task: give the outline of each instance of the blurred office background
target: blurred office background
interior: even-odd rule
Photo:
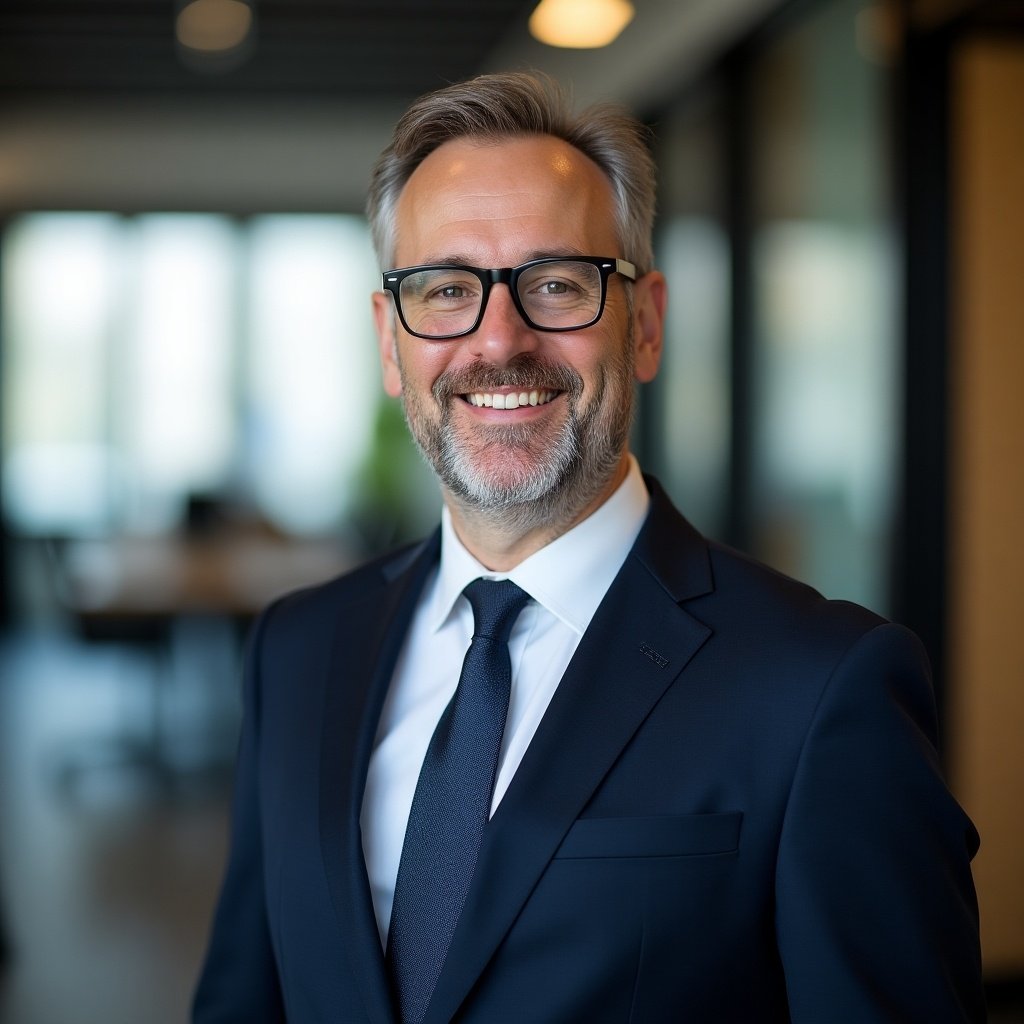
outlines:
[[[1024,542],[1024,3],[959,0],[635,0],[635,15],[614,42],[596,49],[555,48],[532,39],[526,24],[537,0],[358,2],[354,0],[181,0],[10,0],[0,10],[0,511],[0,1023],[5,1024],[163,1024],[184,1019],[225,854],[240,645],[254,611],[277,592],[326,577],[432,526],[439,502],[394,406],[380,394],[368,296],[379,280],[361,211],[369,168],[404,105],[418,93],[484,70],[538,66],[571,83],[578,103],[608,98],[625,102],[654,127],[661,178],[658,256],[672,289],[664,373],[642,394],[635,448],[699,527],[838,597],[854,599],[911,625],[925,640],[935,668],[948,777],[984,836],[976,865],[993,1020],[1024,1020],[1024,833],[1017,796],[1024,781]],[[218,24],[237,44],[213,50]]]

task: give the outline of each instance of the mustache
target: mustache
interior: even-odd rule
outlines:
[[[572,397],[578,397],[583,391],[583,380],[579,373],[571,367],[524,353],[515,357],[508,363],[502,366],[483,363],[446,371],[438,377],[432,388],[433,397],[442,406],[456,396],[474,392],[494,390],[506,387],[546,390],[566,392]]]

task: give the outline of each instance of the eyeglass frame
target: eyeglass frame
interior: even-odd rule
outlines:
[[[606,304],[608,279],[614,273],[621,274],[627,281],[635,282],[638,276],[636,265],[627,260],[611,257],[566,255],[545,257],[528,261],[515,267],[499,268],[481,268],[469,265],[441,263],[394,269],[382,273],[382,288],[393,296],[396,311],[405,330],[413,336],[428,341],[442,341],[460,338],[475,332],[481,324],[493,285],[499,283],[508,285],[513,304],[521,317],[530,328],[541,331],[560,333],[585,329],[600,321]],[[538,266],[567,262],[583,263],[595,266],[600,271],[601,295],[596,315],[585,323],[568,327],[549,327],[538,324],[527,314],[518,292],[518,280],[523,273]],[[417,332],[410,327],[403,314],[400,291],[402,281],[414,274],[432,270],[456,270],[470,273],[480,281],[482,289],[480,305],[475,322],[469,328],[455,333],[439,335]]]

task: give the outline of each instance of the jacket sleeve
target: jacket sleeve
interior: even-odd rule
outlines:
[[[804,743],[784,817],[776,874],[776,927],[793,1024],[888,1022],[903,1024],[947,1024],[984,1021],[977,906],[969,862],[979,846],[976,831],[945,786],[938,767],[934,702],[925,655],[916,638],[902,627],[884,623],[863,635],[839,661],[822,695]]]
[[[231,850],[212,929],[208,950],[193,1001],[193,1024],[284,1024],[286,1019],[266,913],[259,797],[260,697],[259,666],[261,643],[272,606],[256,622],[249,645],[243,680],[243,722],[236,770],[232,817]]]

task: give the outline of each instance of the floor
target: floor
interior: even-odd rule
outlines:
[[[234,666],[219,674],[223,700],[212,702],[182,680],[211,682],[208,670],[232,656],[201,627],[167,647],[152,649],[85,643],[51,630],[2,639],[0,651],[0,899],[8,951],[7,965],[0,973],[0,1024],[180,1024],[186,1017],[226,850],[230,750],[235,730]],[[184,672],[190,657],[202,658],[205,673]],[[222,721],[211,730],[211,706]]]

